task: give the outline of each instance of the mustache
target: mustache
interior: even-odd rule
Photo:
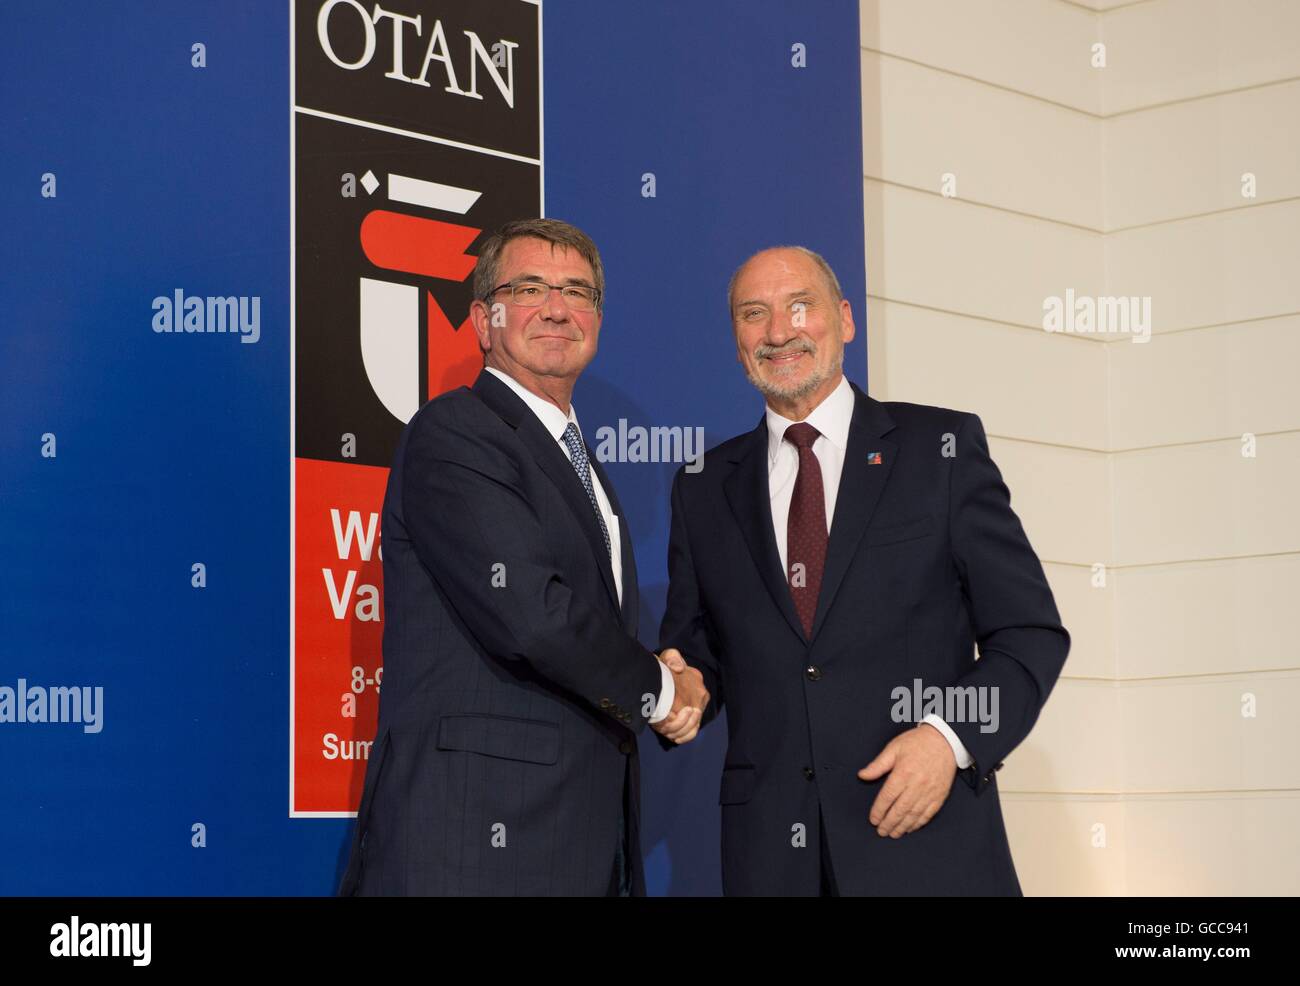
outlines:
[[[791,341],[781,346],[773,346],[761,344],[754,348],[754,356],[759,359],[769,358],[775,356],[787,355],[798,352],[803,352],[815,354],[816,348],[810,340],[799,338]]]

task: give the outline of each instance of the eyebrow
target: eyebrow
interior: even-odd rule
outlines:
[[[786,301],[792,299],[802,296],[810,296],[816,293],[810,288],[803,288],[787,293],[784,297]],[[734,307],[739,308],[752,305],[757,305],[766,307],[767,302],[757,299],[750,299],[737,302]]]
[[[521,282],[529,281],[545,283],[545,279],[540,274],[534,273],[526,272],[517,275],[506,283],[515,284]],[[595,285],[589,280],[585,278],[581,278],[569,277],[564,279],[562,283],[565,285],[588,287],[595,291]]]

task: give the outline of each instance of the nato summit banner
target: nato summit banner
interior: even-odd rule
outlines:
[[[400,13],[345,0],[297,4],[291,31],[294,71],[291,354],[293,394],[292,577],[292,712],[291,811],[296,816],[354,814],[376,726],[378,693],[382,687],[382,583],[380,513],[390,464],[402,428],[425,400],[474,381],[483,362],[468,316],[474,243],[509,219],[542,214],[540,6],[526,0],[480,4],[425,4]]]
[[[654,649],[665,604],[671,477],[713,445],[756,426],[764,405],[739,366],[727,303],[728,278],[744,259],[763,247],[797,242],[824,254],[838,275],[859,327],[845,354],[845,374],[865,388],[865,281],[857,2],[744,0],[628,4],[589,0],[237,0],[197,2],[7,4],[0,11],[4,105],[4,330],[0,334],[0,550],[7,562],[0,648],[0,766],[7,795],[0,817],[0,895],[333,895],[344,872],[384,684],[381,508],[393,455],[406,424],[430,398],[473,382],[483,361],[469,318],[471,274],[486,236],[508,219],[549,216],[577,224],[600,248],[607,280],[598,353],[572,395],[585,438],[619,494],[638,566],[640,641]],[[648,731],[641,741],[641,847],[651,896],[719,893],[719,779],[727,732],[725,713],[690,745],[665,754]]]

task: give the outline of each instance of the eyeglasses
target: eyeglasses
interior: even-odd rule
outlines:
[[[552,290],[558,290],[565,305],[572,311],[589,312],[594,310],[600,298],[600,292],[588,286],[570,284],[564,285],[553,285],[543,282],[526,281],[515,283],[507,282],[497,286],[489,293],[489,297],[504,289],[510,289],[512,302],[519,307],[539,307],[545,303]]]

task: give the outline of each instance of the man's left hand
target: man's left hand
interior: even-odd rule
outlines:
[[[894,737],[868,765],[858,772],[859,779],[873,781],[888,773],[889,777],[879,792],[870,810],[869,819],[879,835],[898,838],[923,826],[940,810],[949,795],[957,770],[955,757],[948,742],[939,731],[927,723]]]

